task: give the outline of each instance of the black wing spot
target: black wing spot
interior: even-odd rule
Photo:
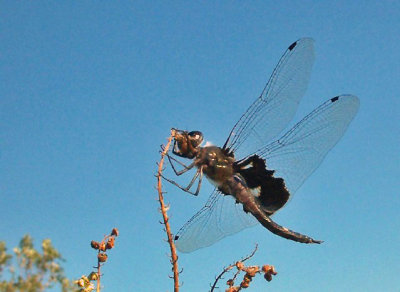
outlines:
[[[290,50],[290,51],[294,49],[297,44],[297,41],[293,43],[289,46],[288,50]]]
[[[339,98],[339,96],[335,96],[337,97],[331,98],[332,103],[333,102],[336,102]]]

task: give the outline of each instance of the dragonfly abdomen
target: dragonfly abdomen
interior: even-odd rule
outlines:
[[[266,228],[273,233],[284,238],[292,240],[297,242],[304,243],[316,243],[320,244],[322,241],[314,239],[310,237],[291,230],[276,223],[267,215],[262,208],[259,202],[258,198],[254,197],[249,189],[246,184],[245,180],[239,175],[235,175],[226,181],[225,186],[229,191],[231,195],[232,195],[236,198],[238,202],[242,203],[244,211],[250,213]]]

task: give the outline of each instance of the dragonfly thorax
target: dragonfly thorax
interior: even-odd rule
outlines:
[[[196,167],[201,168],[203,172],[212,183],[217,186],[220,187],[223,182],[227,179],[232,176],[234,172],[233,168],[233,164],[235,161],[234,157],[229,155],[219,147],[215,146],[208,146],[206,147],[201,147],[196,157],[195,162]]]

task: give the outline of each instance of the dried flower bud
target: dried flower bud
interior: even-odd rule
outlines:
[[[115,241],[114,237],[110,237],[107,242],[105,248],[108,249],[112,249],[114,246]]]
[[[234,283],[233,279],[229,279],[226,283],[227,285],[232,286],[234,285]]]
[[[275,266],[269,265],[265,265],[262,267],[262,271],[265,273],[272,273],[270,274],[276,275],[277,273],[274,267]]]
[[[265,272],[264,277],[269,283],[272,279],[272,275],[268,273],[266,273]]]
[[[243,281],[248,283],[252,281],[252,277],[250,276],[246,273],[244,276]]]
[[[251,276],[249,277],[254,277],[259,271],[260,270],[258,266],[250,266],[252,267],[248,267],[246,270],[247,275]]]
[[[92,281],[96,281],[98,278],[98,274],[95,272],[91,272],[88,277],[89,280]]]
[[[101,251],[105,251],[106,249],[105,243],[103,241],[101,244],[100,242],[99,250]]]
[[[119,230],[117,228],[113,228],[111,232],[111,236],[119,236]]]
[[[271,281],[272,279],[272,275],[276,275],[278,273],[275,270],[274,266],[268,265],[266,265],[262,267],[262,271],[265,273],[264,277],[267,281]]]
[[[239,262],[235,262],[237,263],[235,264],[238,270],[243,270],[244,268],[244,264],[242,262],[238,261]]]
[[[250,284],[251,283],[243,280],[240,285],[241,288],[248,288]]]
[[[92,240],[91,243],[91,247],[94,249],[98,250],[100,246],[101,245],[97,242]]]
[[[99,253],[98,256],[98,261],[101,262],[106,262],[107,258],[108,258],[107,254],[103,253]]]

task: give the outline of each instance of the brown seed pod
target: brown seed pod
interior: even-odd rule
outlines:
[[[250,276],[246,273],[243,278],[244,283],[245,282],[249,282],[248,283],[252,281],[252,277]]]
[[[88,277],[89,280],[92,281],[96,281],[98,278],[98,274],[95,272],[91,272]]]
[[[107,258],[108,258],[107,254],[103,253],[99,253],[98,256],[98,261],[101,262],[106,262]]]
[[[233,279],[229,279],[226,283],[227,285],[232,286],[234,285],[234,283]]]
[[[235,262],[237,263],[235,264],[238,270],[243,270],[244,268],[244,264],[242,262],[238,261],[239,262]]]
[[[254,277],[259,271],[260,270],[258,266],[250,266],[252,267],[248,267],[246,270],[247,275],[251,276],[249,277]]]
[[[264,277],[269,283],[272,279],[272,275],[269,273],[265,273],[264,276]]]
[[[118,236],[119,234],[119,230],[117,228],[113,228],[111,232],[111,236]]]
[[[278,274],[277,273],[275,269],[274,266],[270,265],[265,265],[262,267],[262,271],[265,273],[269,273],[274,275]]]
[[[265,273],[269,271],[270,267],[269,265],[263,265],[262,267],[262,271]]]
[[[241,288],[248,288],[250,284],[250,282],[244,281],[242,281],[240,285]]]
[[[248,273],[247,272],[244,276],[244,280],[245,279],[249,281],[251,281],[254,276],[255,275],[252,275]]]
[[[115,241],[114,237],[110,237],[107,242],[105,248],[108,249],[112,249],[114,247]]]
[[[98,250],[100,246],[101,245],[97,242],[92,240],[91,243],[91,247],[94,249]]]
[[[101,244],[100,242],[99,250],[101,251],[105,251],[106,249],[105,243],[103,241]]]

